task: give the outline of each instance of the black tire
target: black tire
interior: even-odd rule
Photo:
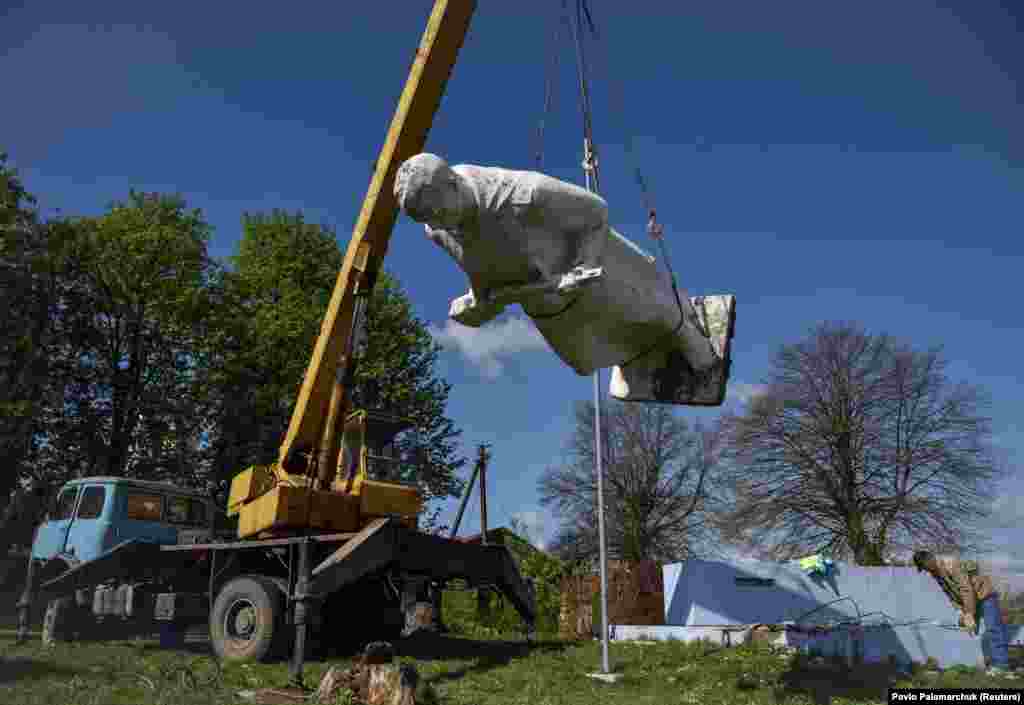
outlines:
[[[271,661],[286,643],[286,628],[284,616],[284,601],[279,589],[273,582],[260,576],[241,576],[230,581],[220,590],[210,613],[209,626],[211,645],[218,658],[225,661]]]
[[[44,616],[42,631],[42,641],[44,645],[51,646],[58,642],[72,641],[74,637],[75,606],[72,597],[62,597],[51,600],[48,604]]]

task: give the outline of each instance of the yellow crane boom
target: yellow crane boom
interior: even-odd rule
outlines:
[[[419,495],[408,488],[379,482],[364,482],[357,486],[331,487],[337,473],[340,436],[346,427],[350,388],[354,379],[352,342],[385,256],[399,209],[392,189],[400,163],[422,151],[476,7],[476,0],[436,0],[383,145],[344,258],[276,463],[271,467],[253,466],[233,478],[228,515],[240,514],[239,535],[246,536],[299,526],[346,531],[377,515],[408,515],[421,505]]]
[[[337,438],[338,420],[344,416],[345,391],[337,374],[352,332],[356,296],[370,291],[386,253],[399,208],[391,189],[398,167],[405,160],[423,150],[426,139],[476,6],[475,0],[436,0],[380,154],[342,265],[278,458],[279,471],[286,471],[295,452],[325,451],[320,442],[326,437]],[[328,459],[328,468],[319,463],[318,475],[322,478],[333,473],[336,456]]]

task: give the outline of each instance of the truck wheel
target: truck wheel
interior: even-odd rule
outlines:
[[[72,641],[73,633],[74,604],[70,597],[63,597],[52,600],[48,603],[43,622],[42,633],[42,640],[44,645],[49,646],[61,641]]]
[[[220,659],[230,661],[266,661],[272,659],[284,642],[285,632],[283,599],[279,589],[269,580],[256,576],[244,576],[233,579],[222,588],[215,601],[210,614],[210,637],[213,649]]]

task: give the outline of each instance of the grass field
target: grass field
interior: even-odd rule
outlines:
[[[612,669],[623,673],[619,683],[608,684],[588,679],[586,674],[600,669],[600,644],[541,641],[529,646],[519,641],[478,640],[456,637],[413,638],[396,644],[400,660],[415,662],[420,674],[419,702],[458,705],[526,704],[533,705],[580,705],[600,702],[614,705],[690,703],[765,703],[884,703],[888,684],[958,687],[1022,687],[1024,682],[995,679],[965,668],[934,674],[919,671],[906,678],[885,667],[864,667],[853,671],[827,662],[816,663],[774,653],[763,645],[726,649],[700,644],[665,643],[655,644],[611,643]],[[190,643],[184,650],[162,650],[154,641],[90,642],[43,648],[37,636],[27,645],[15,645],[12,631],[0,631],[0,702],[24,705],[207,705],[243,702],[237,692],[287,684],[287,664],[217,666],[204,643]],[[330,665],[349,665],[350,660],[336,659],[306,664],[307,684],[314,686]]]

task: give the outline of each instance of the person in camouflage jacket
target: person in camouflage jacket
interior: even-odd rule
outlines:
[[[918,571],[926,571],[931,574],[950,599],[961,611],[961,626],[975,634],[978,634],[978,619],[983,620],[990,640],[992,670],[996,672],[1008,672],[1008,635],[1000,613],[999,597],[989,576],[979,574],[976,562],[945,557],[939,558],[929,551],[922,550],[914,553],[913,562]]]

